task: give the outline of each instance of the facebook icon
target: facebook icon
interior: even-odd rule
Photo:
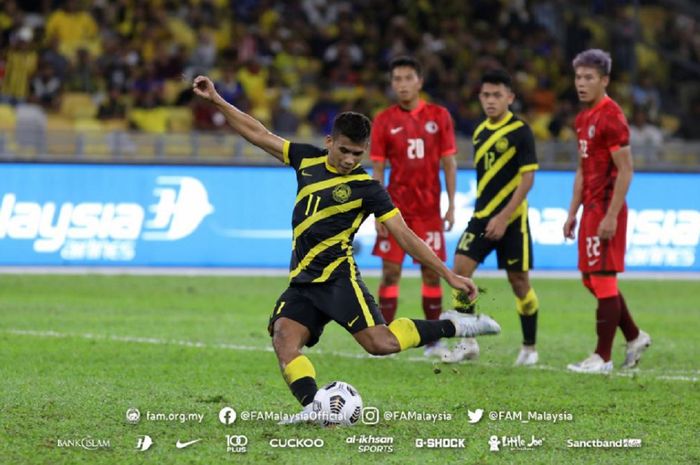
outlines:
[[[219,414],[219,418],[220,422],[226,425],[229,425],[234,423],[237,417],[236,412],[233,408],[229,407],[225,407],[220,410]]]

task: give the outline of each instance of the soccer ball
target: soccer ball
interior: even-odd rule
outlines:
[[[317,422],[324,426],[333,426],[337,425],[346,426],[351,426],[357,423],[361,416],[363,405],[362,399],[357,390],[349,384],[341,381],[333,381],[317,391],[313,403],[313,409],[317,416]]]

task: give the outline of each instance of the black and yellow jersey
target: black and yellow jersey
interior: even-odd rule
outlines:
[[[398,213],[385,189],[368,175],[361,165],[356,166],[349,175],[341,175],[327,162],[327,151],[311,145],[292,143],[288,141],[284,145],[284,162],[294,168],[296,172],[298,187],[292,218],[293,236],[290,270],[290,283],[295,284],[324,282],[342,277],[348,277],[354,281],[359,275],[353,256],[353,239],[361,224],[370,214],[374,214],[378,221],[385,221]]]
[[[495,124],[491,124],[488,119],[481,123],[474,132],[473,136],[474,152],[474,164],[477,174],[477,196],[474,214],[474,218],[485,219],[494,216],[507,204],[520,182],[521,178],[521,173],[538,169],[534,138],[531,129],[526,123],[509,111],[503,120]],[[527,202],[525,199],[511,216],[511,221],[527,211]]]

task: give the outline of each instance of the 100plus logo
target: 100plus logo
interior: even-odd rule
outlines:
[[[136,256],[135,241],[141,239],[147,241],[175,241],[185,238],[194,232],[205,217],[213,212],[213,207],[209,202],[207,190],[199,180],[193,177],[157,176],[153,192],[156,202],[145,207],[137,203],[95,202],[91,201],[78,203],[66,202],[59,205],[54,202],[40,203],[18,199],[15,193],[5,193],[0,203],[0,239],[33,240],[33,248],[36,253],[45,254],[60,252],[61,259],[70,260],[97,260],[130,261]]]

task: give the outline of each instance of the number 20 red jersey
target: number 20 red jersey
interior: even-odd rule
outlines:
[[[408,111],[403,109],[398,105],[394,105],[379,113],[373,123],[370,152],[370,158],[374,161],[382,161],[390,163],[390,177],[387,189],[394,203],[404,217],[427,219],[440,216],[440,196],[441,188],[439,175],[441,158],[456,154],[456,145],[452,119],[445,107],[421,101],[415,109]]]

